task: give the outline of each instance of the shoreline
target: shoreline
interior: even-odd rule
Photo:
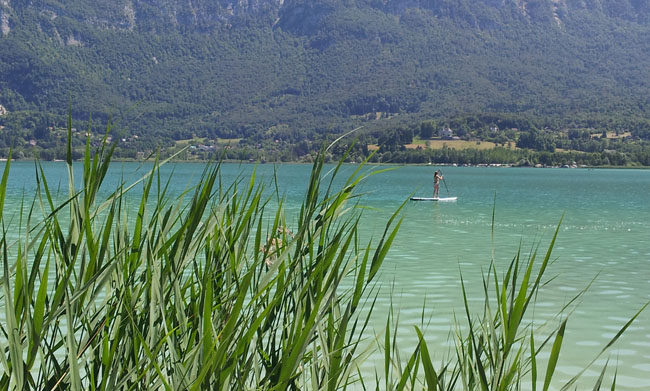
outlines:
[[[617,166],[613,165],[591,166],[582,165],[578,166],[566,166],[522,165],[503,163],[459,164],[451,163],[397,163],[375,162],[368,162],[367,164],[387,166],[421,166],[444,167],[468,167],[491,168],[536,168],[575,169],[628,169],[639,170],[650,169],[650,166]],[[302,161],[275,162],[271,161],[267,162],[225,159],[221,162],[232,164],[249,164],[254,165],[273,164],[290,165],[294,164],[305,165],[310,165],[314,162]],[[172,159],[167,163],[180,163],[203,164],[218,161],[216,160],[194,159]],[[129,163],[153,163],[155,159],[140,160],[124,158],[112,158],[112,162]],[[31,158],[14,159],[11,162],[35,162],[40,160]],[[41,162],[66,163],[66,160],[57,159],[55,160],[41,160]],[[362,164],[358,162],[344,162],[345,165]],[[7,162],[8,158],[0,158],[0,162]],[[78,163],[84,161],[81,159],[72,161]],[[328,164],[337,164],[334,159]]]

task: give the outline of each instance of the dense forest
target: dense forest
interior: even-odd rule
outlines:
[[[327,141],[358,126],[356,155],[366,157],[371,146],[378,146],[374,160],[400,162],[486,163],[503,158],[502,163],[560,164],[566,161],[598,165],[649,165],[647,154],[650,126],[650,54],[650,5],[638,1],[464,0],[255,0],[240,2],[198,0],[183,4],[169,0],[82,0],[67,4],[52,0],[23,1],[0,1],[0,155],[13,146],[22,157],[60,158],[64,152],[65,126],[70,113],[81,145],[87,132],[100,138],[107,123],[114,122],[111,137],[118,144],[117,157],[140,158],[158,150],[170,154],[187,144],[190,157],[202,158],[219,154],[242,160],[306,160]],[[435,139],[443,126],[450,127],[458,139],[492,141],[501,148],[491,152],[456,150],[463,158],[448,157],[441,149],[408,147],[415,140]]]

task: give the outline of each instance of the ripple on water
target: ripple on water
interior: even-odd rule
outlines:
[[[576,342],[576,345],[581,346],[600,346],[601,344],[600,342],[594,341],[580,341]]]
[[[419,318],[422,314],[422,310],[416,307],[411,307],[413,308],[401,308],[399,311],[401,316],[411,317],[416,316],[414,317]]]
[[[428,323],[437,324],[451,324],[453,323],[449,318],[445,317],[433,317],[429,319],[428,318]]]
[[[448,274],[434,273],[436,272],[429,274],[427,278],[431,280],[438,280],[438,279],[442,280],[446,280],[451,278]]]
[[[610,366],[611,364],[615,367],[619,367],[622,362],[622,361],[618,359],[614,359],[607,357],[602,357],[598,359],[597,359],[593,362],[594,368],[602,368],[606,365]]]
[[[618,331],[620,330],[622,326],[620,325],[606,325],[601,327],[606,330],[611,330]],[[641,331],[645,329],[644,327],[640,326],[630,326],[626,329],[629,331]]]
[[[574,376],[579,373],[585,368],[573,365],[561,365],[557,367],[557,371],[566,375],[570,376]],[[584,378],[592,377],[596,377],[600,375],[600,371],[590,369],[586,369],[588,370],[584,371],[581,377]]]
[[[438,293],[427,293],[425,298],[428,300],[430,299],[443,298],[447,297],[447,295],[446,294]]]
[[[615,356],[634,356],[638,354],[638,351],[633,349],[624,349],[620,348],[622,349],[613,349],[612,351],[612,355]]]
[[[621,375],[617,375],[617,388],[619,389],[642,390],[646,390],[650,388],[650,378],[643,378]]]
[[[446,340],[445,342],[441,344],[443,346],[441,347],[450,348],[455,348],[455,342],[452,340]]]
[[[425,289],[431,287],[431,283],[429,282],[423,281],[423,282],[411,284],[410,288],[416,290],[420,290]]]
[[[632,368],[638,370],[646,372],[650,372],[650,364],[635,364],[637,365],[633,365]]]
[[[598,292],[600,295],[612,295],[625,293],[623,291],[617,290],[607,290]]]
[[[451,325],[445,324],[443,325],[428,325],[426,328],[427,331],[432,330],[430,331],[443,332],[447,332],[451,331]],[[429,338],[428,336],[427,339]]]

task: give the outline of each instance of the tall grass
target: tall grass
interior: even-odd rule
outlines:
[[[377,275],[402,221],[398,209],[387,222],[377,244],[360,241],[356,187],[365,177],[358,168],[337,187],[332,184],[340,175],[340,164],[325,176],[322,158],[315,161],[298,217],[290,228],[283,212],[283,201],[273,207],[253,174],[249,182],[222,183],[219,164],[207,165],[197,186],[175,198],[169,193],[171,178],[163,181],[157,161],[153,169],[134,184],[120,186],[106,199],[98,199],[113,151],[104,144],[94,151],[87,142],[80,187],[75,184],[71,148],[68,143],[68,195],[58,203],[40,164],[36,163],[37,193],[22,211],[20,240],[11,241],[3,211],[11,160],[6,163],[0,186],[1,255],[3,264],[1,303],[6,321],[0,324],[1,390],[213,390],[341,390],[346,389],[517,390],[526,379],[544,377],[544,390],[548,389],[565,330],[566,320],[539,347],[530,327],[522,327],[524,315],[539,290],[553,243],[534,277],[535,256],[521,266],[518,255],[502,279],[493,268],[484,285],[486,297],[483,317],[475,319],[467,306],[468,335],[457,331],[457,356],[439,366],[426,345],[422,331],[416,327],[420,342],[413,353],[402,363],[389,314],[383,347],[385,366],[370,378],[357,369],[374,348],[364,339],[372,313]],[[551,359],[545,371],[538,370],[536,356],[552,340]],[[138,199],[128,193],[136,186],[143,188]],[[490,289],[496,293],[496,300],[488,298]]]

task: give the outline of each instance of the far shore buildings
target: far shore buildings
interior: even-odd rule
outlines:
[[[453,132],[449,126],[444,126],[439,132],[439,136],[443,139],[452,139],[453,135]]]

